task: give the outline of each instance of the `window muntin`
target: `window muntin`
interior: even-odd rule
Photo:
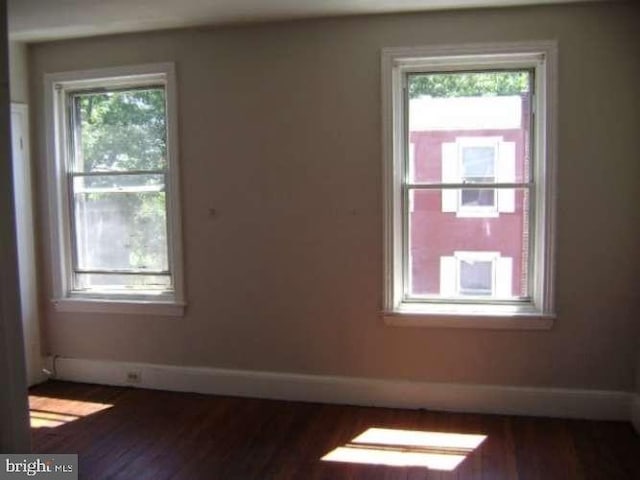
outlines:
[[[175,76],[173,64],[153,64],[46,75],[48,116],[50,208],[52,243],[54,305],[58,310],[124,313],[151,313],[165,315],[181,315],[184,307],[177,151]]]
[[[553,308],[552,288],[554,167],[554,80],[556,47],[553,42],[532,42],[525,44],[481,45],[435,48],[394,48],[383,51],[383,103],[385,142],[385,311],[403,314],[459,314],[490,315],[549,314]],[[457,113],[464,110],[476,112],[487,100],[481,91],[470,103],[468,98],[443,99],[436,94],[418,99],[415,86],[454,74],[483,74],[494,79],[506,72],[521,72],[524,80],[519,95],[506,95],[510,82],[501,82],[503,91],[491,100],[494,104],[490,115],[470,115],[461,119]],[[442,291],[432,272],[438,267],[441,258],[455,260],[454,248],[474,252],[497,250],[499,260],[494,264],[496,284],[492,295],[459,295],[459,284],[450,283],[449,291]],[[482,138],[491,135],[496,136],[495,179],[482,178],[470,188],[462,176],[461,148],[468,138]],[[497,228],[501,220],[518,217],[522,220],[516,236],[521,248],[496,246]],[[415,134],[417,126],[444,137],[451,133],[446,130],[468,130],[434,142],[422,142]],[[485,198],[484,205],[471,205],[471,193],[462,193],[466,190],[495,191],[494,199]],[[471,241],[469,245],[450,245],[449,252],[434,252],[437,242],[447,243],[446,235]],[[452,162],[427,161],[428,168],[419,167],[424,154],[432,157],[449,158]],[[429,282],[419,278],[419,263],[430,268]],[[455,223],[473,225],[471,234],[452,229]],[[523,120],[530,122],[527,131],[521,128],[520,139],[511,135]],[[435,221],[445,212],[448,218],[445,229]],[[511,270],[509,283],[497,272]],[[417,234],[422,227],[430,233],[425,236]],[[486,207],[493,202],[493,213]],[[432,112],[422,116],[414,112]],[[513,130],[509,135],[499,130]]]

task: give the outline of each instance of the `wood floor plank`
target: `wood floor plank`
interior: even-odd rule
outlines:
[[[640,438],[628,423],[586,421],[346,406],[227,397],[59,382],[51,381],[30,390],[30,401],[34,420],[40,421],[40,428],[32,428],[33,449],[37,453],[79,453],[80,478],[90,480],[553,480],[640,480]],[[463,452],[464,460],[451,472],[413,466],[397,466],[323,461],[324,456],[340,447],[354,448],[354,439],[371,428],[482,435],[487,437],[475,450]],[[421,450],[415,447],[399,447],[389,444],[355,445],[375,459],[375,449],[446,453],[450,447]]]

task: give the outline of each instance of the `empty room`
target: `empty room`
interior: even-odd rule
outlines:
[[[542,0],[1,0],[0,127],[0,478],[156,480],[413,479],[501,480],[640,479],[640,102],[640,4],[634,1]]]

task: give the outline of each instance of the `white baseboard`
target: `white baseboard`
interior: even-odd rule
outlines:
[[[631,404],[631,421],[635,428],[636,432],[640,435],[640,394],[636,394],[632,399]]]
[[[633,395],[627,392],[569,389],[438,383],[348,377],[235,370],[203,367],[190,367],[66,358],[57,357],[53,366],[54,378],[70,381],[211,394],[326,403],[468,412],[612,420],[629,420],[631,402]],[[128,380],[128,372],[136,374],[133,379]]]

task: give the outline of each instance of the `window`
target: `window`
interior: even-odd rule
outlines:
[[[509,298],[513,283],[512,268],[513,263],[511,257],[501,256],[499,252],[461,251],[456,251],[453,256],[440,256],[440,296],[451,297]]]
[[[478,184],[511,183],[515,182],[516,154],[516,142],[506,140],[502,137],[455,137],[452,142],[442,141],[442,181],[443,187],[449,183],[470,184]],[[514,191],[510,189],[467,188],[456,190],[446,188],[442,189],[442,212],[456,212],[458,217],[496,217],[501,212],[513,212],[515,207],[514,202]],[[430,134],[426,131],[421,133],[423,137]]]
[[[464,295],[489,296],[493,295],[494,289],[494,265],[492,261],[480,260],[460,259],[458,263],[458,270],[459,274],[458,283],[458,295]]]
[[[432,48],[395,48],[382,51],[383,91],[385,226],[385,266],[384,305],[385,317],[391,324],[548,328],[553,317],[554,137],[555,44],[547,41],[522,44],[490,45]]]
[[[495,170],[496,172],[496,148],[493,146],[463,146],[460,151],[461,171],[461,179],[462,183],[486,183],[490,184],[496,181]],[[492,210],[496,207],[495,191],[484,189],[462,189],[460,195],[460,208],[487,208]]]
[[[66,310],[181,314],[183,306],[175,119],[174,73],[172,64],[47,75],[51,128],[49,138],[51,150],[50,175],[52,207],[55,302],[58,309]]]

